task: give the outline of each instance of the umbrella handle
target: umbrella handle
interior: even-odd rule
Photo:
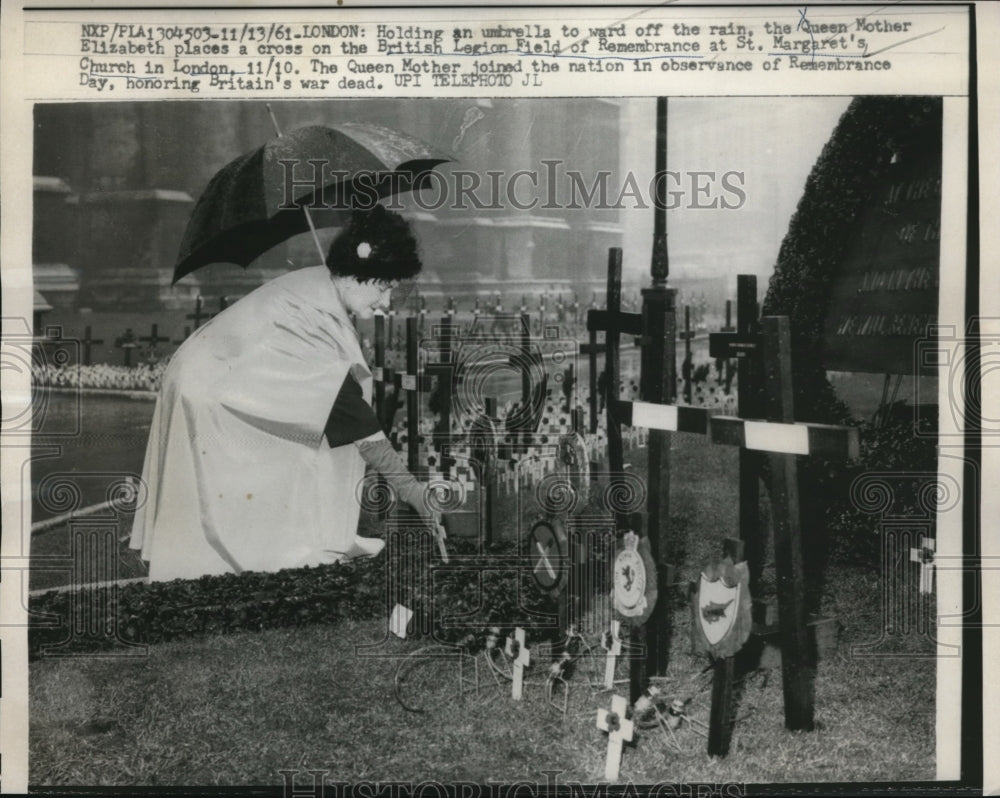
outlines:
[[[303,206],[303,211],[319,255],[321,264],[326,262],[326,255],[319,239],[317,231],[307,206]],[[270,103],[265,103],[266,107],[274,128],[276,134],[279,138],[283,135],[277,121],[272,109]]]

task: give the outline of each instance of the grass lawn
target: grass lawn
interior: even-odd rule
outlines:
[[[208,637],[149,646],[146,656],[127,659],[44,659],[30,665],[30,784],[35,785],[175,785],[282,784],[281,770],[323,770],[330,781],[538,781],[545,784],[545,771],[558,771],[560,783],[602,781],[606,736],[595,727],[596,709],[610,706],[609,694],[592,690],[579,673],[570,681],[569,710],[565,716],[546,704],[542,686],[548,660],[543,644],[535,645],[523,703],[510,700],[508,683],[497,688],[480,654],[480,691],[460,696],[455,662],[429,664],[418,696],[433,709],[425,714],[406,713],[393,698],[393,676],[401,657],[427,643],[389,638],[372,657],[359,657],[355,646],[380,643],[386,637],[386,620],[340,618],[327,625]],[[766,667],[747,678],[730,756],[722,761],[706,757],[704,740],[689,730],[679,732],[680,751],[668,747],[660,730],[640,731],[624,753],[621,779],[643,784],[660,782],[891,781],[934,778],[935,660],[926,656],[885,658],[852,656],[852,646],[880,638],[882,587],[877,571],[833,565],[823,591],[823,610],[837,616],[843,626],[838,647],[820,662],[816,686],[817,730],[794,734],[783,729],[780,669],[773,651],[763,659]],[[671,524],[683,542],[682,578],[691,579],[736,528],[736,453],[683,436],[674,436]],[[699,674],[708,661],[690,655],[688,608],[677,606],[671,670],[662,686],[668,695],[689,699],[691,716],[708,719],[707,679]],[[914,633],[894,641],[894,650],[926,655],[928,644]],[[644,450],[626,452],[640,471]],[[500,508],[508,530],[516,524],[506,506]],[[619,662],[618,678],[627,676],[627,664]]]
[[[496,686],[481,663],[480,692],[458,697],[458,669],[451,661],[432,666],[419,698],[435,709],[422,715],[406,712],[393,699],[393,676],[400,656],[422,644],[390,639],[375,658],[358,659],[354,646],[382,641],[385,623],[344,620],[329,626],[238,634],[153,646],[145,658],[41,662],[31,666],[31,783],[39,785],[113,785],[281,784],[280,770],[313,768],[328,771],[330,780],[543,781],[543,771],[561,771],[560,781],[602,781],[605,738],[595,726],[596,709],[610,704],[608,696],[591,690],[580,677],[571,680],[569,711],[565,716],[546,704],[542,687],[547,659],[540,646],[534,653],[539,666],[529,669],[524,702],[518,704]],[[771,782],[931,779],[934,774],[934,659],[886,660],[850,657],[850,644],[877,638],[878,618],[869,596],[878,589],[875,580],[861,573],[838,573],[838,610],[850,621],[837,652],[821,663],[817,683],[817,731],[796,734],[783,730],[780,668],[765,670],[748,679],[729,758],[719,761],[706,757],[703,739],[690,731],[679,734],[682,751],[668,749],[660,731],[639,732],[623,756],[622,778],[638,783],[669,781]],[[707,718],[707,679],[697,676],[704,662],[690,656],[682,640],[673,659],[666,691],[693,700],[690,713]],[[619,662],[619,679],[626,676],[626,664]],[[679,635],[687,631],[678,613]]]

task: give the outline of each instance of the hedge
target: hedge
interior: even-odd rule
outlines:
[[[346,563],[285,570],[273,573],[253,572],[202,577],[194,580],[128,584],[76,591],[51,591],[32,597],[29,604],[29,655],[33,657],[86,653],[108,653],[133,644],[157,643],[205,635],[333,623],[340,618],[387,618],[396,600],[415,610],[415,629],[432,630],[436,639],[481,645],[488,625],[508,627],[538,612],[554,612],[552,599],[539,591],[527,573],[519,574],[509,567],[498,568],[496,557],[517,554],[516,543],[499,543],[477,558],[472,541],[449,540],[450,553],[466,556],[464,570],[439,568],[437,557],[429,568],[432,543],[427,537],[419,543],[424,555],[413,557],[414,549]],[[469,623],[444,627],[442,620],[469,612]],[[88,634],[69,634],[72,620],[87,626]],[[389,597],[386,587],[390,574],[399,594]]]

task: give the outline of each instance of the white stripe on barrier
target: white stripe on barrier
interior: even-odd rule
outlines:
[[[809,455],[809,435],[807,426],[794,424],[773,423],[747,420],[744,424],[746,449],[750,449],[770,452],[803,455]]]
[[[668,431],[677,431],[678,425],[678,411],[676,406],[642,402],[632,402],[632,426]]]

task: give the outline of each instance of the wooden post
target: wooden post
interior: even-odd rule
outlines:
[[[454,346],[455,324],[452,316],[446,316],[441,319],[439,333],[438,362],[425,364],[424,374],[435,381],[430,389],[435,390],[439,398],[440,410],[440,422],[433,434],[433,438],[440,454],[440,465],[443,476],[448,476],[454,461],[449,454],[452,441],[451,428],[451,411],[453,384],[455,369],[453,350]]]
[[[589,341],[587,350],[589,369],[588,380],[590,393],[589,398],[590,420],[589,430],[591,434],[596,434],[598,429],[598,389],[597,356],[598,350],[596,330],[589,330]]]
[[[565,400],[565,412],[572,413],[574,405],[576,377],[574,363],[569,363],[564,373],[563,392]]]
[[[650,676],[665,676],[668,663],[672,630],[672,612],[669,599],[669,569],[667,563],[670,553],[669,505],[670,497],[670,433],[662,430],[650,430],[648,443],[647,512],[646,526],[651,555],[657,567],[658,580],[658,600],[650,618],[645,625],[645,676],[639,680],[643,692]],[[669,404],[674,394],[675,375],[676,322],[674,311],[676,292],[663,286],[643,290],[643,322],[646,344],[643,348],[643,363],[640,392],[643,401]],[[641,693],[632,697],[635,701]]]
[[[407,462],[409,470],[415,475],[419,468],[419,427],[420,393],[418,384],[414,384],[411,388],[403,386],[406,391],[407,425]],[[415,383],[419,383],[419,360],[417,324],[417,319],[411,316],[406,319],[406,361],[407,375],[412,376]]]
[[[384,372],[386,367],[386,340],[385,317],[382,313],[376,313],[374,317],[374,365],[377,372],[373,388],[375,409],[377,417],[386,435],[389,433],[385,403],[385,389],[386,381]]]
[[[685,352],[682,369],[683,385],[683,394],[685,403],[692,404],[692,373],[693,367],[691,342],[692,338],[692,334],[690,322],[690,306],[685,304],[684,311],[684,329],[680,336],[684,341],[684,345]]]
[[[621,294],[622,249],[612,247],[609,251],[607,282],[607,307],[608,329],[606,333],[605,352],[606,392],[605,403],[607,418],[606,430],[610,479],[613,484],[621,481],[624,470],[624,460],[622,438],[619,422],[615,415],[615,401],[619,397],[620,383],[619,332],[613,328],[620,312]],[[615,518],[615,530],[621,532],[626,528],[626,519],[618,513]]]
[[[493,470],[493,462],[482,463],[482,481],[485,522],[485,530],[484,543],[488,546],[492,544],[495,538],[494,534],[496,499],[497,494],[496,475]],[[497,421],[497,401],[495,397],[485,397],[484,402],[484,414],[494,421]]]
[[[373,397],[376,416],[385,435],[390,435],[394,413],[388,411],[386,399],[386,383],[391,377],[390,371],[386,365],[386,348],[385,317],[380,311],[374,315],[374,342]],[[377,475],[380,496],[387,490],[387,482],[383,476]],[[387,518],[387,514],[381,510],[378,514],[378,520],[382,521]]]
[[[801,541],[801,523],[795,454],[768,454],[770,493],[774,526],[774,551],[778,588],[779,622],[782,645],[782,674],[786,728],[793,730],[811,730],[814,725],[814,664],[809,644],[806,620],[804,575]],[[762,340],[766,412],[767,420],[788,423],[794,422],[791,359],[791,340],[789,319],[783,315],[762,318]]]
[[[522,394],[522,406],[527,407],[531,400],[531,375],[530,371],[531,345],[530,316],[523,312],[520,316],[521,327],[519,348],[521,360]],[[545,403],[545,397],[541,398],[543,408]]]
[[[735,717],[735,657],[725,657],[714,663],[714,667],[708,733],[707,753],[711,756],[726,756],[729,750]],[[734,563],[743,561],[743,542],[729,537],[724,544],[724,555],[730,557]]]
[[[739,454],[739,535],[744,544],[745,553],[750,571],[750,590],[752,596],[757,594],[764,558],[763,536],[760,527],[759,489],[762,471],[761,454],[741,447]],[[764,414],[760,399],[761,385],[761,362],[759,354],[751,349],[745,356],[738,358],[737,368],[738,386],[737,411],[740,418],[762,418]],[[757,336],[759,332],[759,313],[757,299],[756,275],[737,275],[737,336],[748,338]]]
[[[737,333],[730,339],[744,342],[747,347],[738,351],[738,417],[748,419],[761,418],[763,414],[760,405],[760,346],[754,345],[759,333],[756,275],[737,275],[737,325],[735,329],[731,325],[731,302],[727,300],[726,333]],[[763,566],[763,542],[760,527],[759,487],[761,474],[761,454],[741,446],[738,455],[739,525],[740,545],[730,542],[726,553],[734,559],[746,557],[750,573],[750,594],[755,597]],[[712,701],[708,745],[708,755],[726,756],[729,750],[736,707],[734,684],[736,675],[734,658],[730,657],[716,663],[713,675]]]
[[[441,470],[446,477],[450,474],[451,459],[448,455],[451,441],[451,424],[452,382],[454,371],[453,353],[454,343],[454,329],[452,316],[445,316],[441,321],[441,352],[440,363],[447,368],[441,369],[438,374],[438,387],[441,404],[441,430],[443,434],[442,441],[438,448],[441,455]]]

